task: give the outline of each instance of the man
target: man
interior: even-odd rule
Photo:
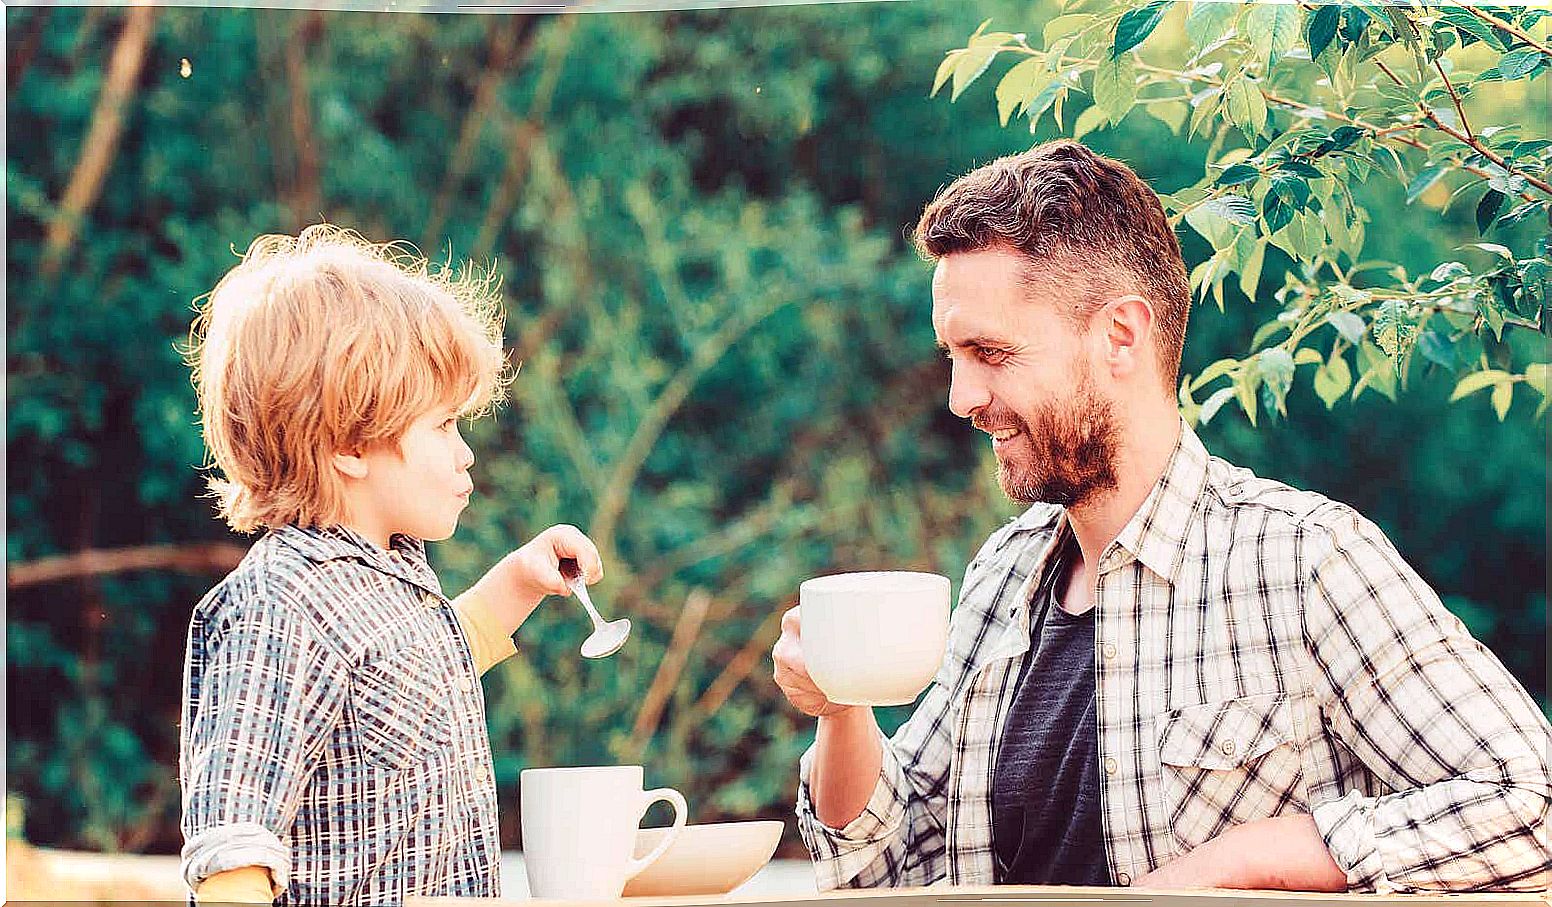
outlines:
[[[776,680],[795,707],[819,718],[815,744],[801,761],[798,817],[822,887],[1002,882],[1381,891],[1545,888],[1547,876],[1552,729],[1524,690],[1466,630],[1373,524],[1343,504],[1252,475],[1208,454],[1175,409],[1175,389],[1190,301],[1183,259],[1157,198],[1128,167],[1064,140],[990,163],[953,183],[928,206],[915,230],[918,247],[933,261],[933,327],[952,364],[949,408],[991,436],[1004,493],[1032,507],[991,536],[967,569],[943,665],[910,719],[886,740],[868,708],[831,704],[810,680],[801,658],[799,609],[789,612],[773,654]]]

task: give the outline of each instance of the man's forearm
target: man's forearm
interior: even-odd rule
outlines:
[[[1312,817],[1305,813],[1262,819],[1233,827],[1217,837],[1138,880],[1139,888],[1191,888],[1204,887],[1317,891],[1345,891],[1347,886],[1346,875],[1332,858]]]
[[[880,731],[870,707],[854,707],[820,719],[816,736],[816,750],[809,780],[810,795],[818,820],[831,828],[843,828],[862,813],[878,783],[882,768],[882,744]]]

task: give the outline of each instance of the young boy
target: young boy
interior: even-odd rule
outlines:
[[[500,860],[496,791],[479,675],[515,651],[510,637],[546,594],[567,594],[558,559],[576,558],[590,583],[603,575],[596,547],[574,526],[554,526],[506,557],[464,594],[449,601],[426,560],[424,541],[448,538],[469,499],[473,454],[458,433],[458,418],[483,413],[499,400],[504,384],[500,310],[485,281],[428,271],[426,262],[326,225],[293,236],[261,236],[209,296],[192,333],[191,354],[207,446],[221,477],[211,483],[222,517],[238,532],[266,530],[238,567],[197,604],[190,625],[185,662],[180,764],[184,877],[200,902],[268,902],[283,895],[290,904],[397,903],[408,895],[499,896]]]

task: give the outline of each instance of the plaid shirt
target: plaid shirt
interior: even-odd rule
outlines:
[[[348,528],[306,529],[283,527],[258,540],[239,567],[197,604],[191,621],[185,661],[180,773],[183,796],[183,874],[191,888],[213,873],[249,865],[267,866],[292,904],[398,903],[407,895],[498,896],[500,860],[496,793],[481,685],[468,642],[419,541],[398,534],[386,553]]]
[[[1151,494],[1099,560],[1095,571],[1097,720],[1105,846],[1112,879],[1122,886],[1238,824],[1286,813],[1310,813],[1352,890],[1543,889],[1547,883],[1552,727],[1494,655],[1474,639],[1373,524],[1345,505],[1268,480],[1209,456],[1194,433],[1183,425],[1181,440]],[[882,774],[862,815],[840,830],[827,827],[814,816],[808,788],[813,749],[802,757],[797,814],[821,887],[993,883],[991,780],[1002,723],[1013,701],[1020,657],[1030,644],[1030,598],[1067,523],[1061,508],[1038,504],[989,538],[967,570],[943,665],[909,720],[885,743]]]

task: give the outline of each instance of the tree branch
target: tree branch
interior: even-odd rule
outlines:
[[[200,544],[144,546],[115,549],[91,549],[7,565],[7,589],[15,589],[53,582],[142,570],[166,570],[184,573],[223,573],[235,568],[248,550],[239,545],[228,543],[204,543]]]
[[[321,11],[314,10],[297,18],[290,40],[285,43],[284,62],[289,98],[289,119],[296,158],[289,198],[294,229],[299,229],[321,216],[320,164],[312,122],[311,100],[305,59],[308,48],[316,41],[323,29],[323,20]]]
[[[1469,5],[1462,4],[1462,8],[1480,20],[1516,36],[1541,53],[1552,55],[1552,48],[1538,41],[1529,34],[1511,23],[1505,21]]]
[[[1435,59],[1434,65],[1450,95],[1463,128],[1471,141],[1475,141],[1475,137],[1462,107],[1461,99],[1459,94],[1450,81],[1439,60]]]
[[[666,651],[639,710],[631,732],[629,751],[633,760],[640,758],[659,723],[666,704],[688,661],[689,653],[695,642],[712,599],[704,589],[691,590],[681,611]]]
[[[114,49],[77,165],[73,171],[55,215],[48,228],[39,268],[45,281],[57,273],[74,243],[86,215],[95,204],[117,151],[126,109],[129,105],[152,33],[157,9],[152,6],[133,6],[128,12],[123,29]]]
[[[8,98],[13,96],[23,76],[29,67],[40,44],[51,10],[47,7],[39,7],[33,11],[27,23],[26,32],[7,61],[6,73]]]
[[[516,44],[523,36],[532,34],[531,17],[513,16],[505,19],[492,31],[487,62],[476,88],[473,101],[463,119],[458,139],[423,234],[422,249],[429,248],[437,243],[458,186],[467,175],[474,149],[480,133],[489,121],[498,96],[498,90],[514,60]],[[530,50],[533,45],[530,41],[526,46]]]
[[[528,169],[531,145],[538,139],[558,81],[560,69],[570,45],[578,16],[561,17],[555,27],[560,35],[549,49],[526,119],[512,126],[510,139],[512,145],[502,179],[485,213],[474,245],[473,258],[481,259],[490,253],[505,221],[516,202]]]
[[[615,526],[625,507],[629,492],[645,461],[672,417],[685,402],[699,378],[745,333],[775,312],[796,300],[785,298],[746,310],[730,318],[712,335],[700,344],[688,362],[684,363],[658,395],[647,413],[638,424],[624,451],[616,461],[608,483],[603,490],[589,528],[600,551],[612,552]]]

